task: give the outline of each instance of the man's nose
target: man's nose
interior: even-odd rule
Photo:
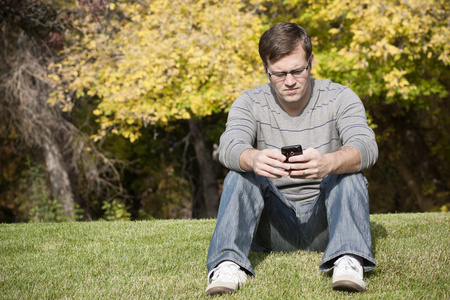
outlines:
[[[295,84],[296,82],[295,78],[294,77],[291,73],[287,73],[286,75],[285,82],[284,80],[285,85],[291,86]]]

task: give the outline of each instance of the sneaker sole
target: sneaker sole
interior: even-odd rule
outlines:
[[[235,284],[229,282],[225,282],[215,281],[210,284],[207,288],[205,292],[206,296],[214,295],[227,294],[235,293],[238,288]]]
[[[218,287],[212,287],[206,290],[205,295],[206,293],[206,296],[218,295],[223,294],[230,294],[235,293],[235,291],[234,289],[221,286],[216,286]]]
[[[334,290],[352,292],[361,292],[365,291],[365,287],[363,286],[361,286],[354,282],[349,280],[339,280],[332,283],[332,287]]]

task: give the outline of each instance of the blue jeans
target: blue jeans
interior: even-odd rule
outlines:
[[[251,172],[242,173],[230,171],[225,180],[215,229],[208,249],[207,267],[209,272],[221,262],[227,260],[235,262],[251,274],[256,275],[248,257],[250,250],[259,251],[279,251],[286,252],[300,250],[325,251],[319,267],[323,272],[331,270],[336,259],[344,254],[353,254],[359,256],[363,259],[364,271],[369,271],[375,268],[376,264],[371,252],[371,241],[369,211],[368,184],[366,179],[361,173],[338,175],[327,175],[321,182],[320,193],[313,201],[295,202],[287,200],[281,192],[276,188],[271,180]]]

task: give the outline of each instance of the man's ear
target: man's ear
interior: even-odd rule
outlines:
[[[267,65],[264,63],[263,62],[263,66],[266,74],[269,78],[270,80],[270,78]]]

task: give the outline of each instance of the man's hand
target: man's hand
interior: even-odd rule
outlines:
[[[361,159],[359,152],[356,148],[350,147],[343,147],[337,151],[327,154],[323,154],[313,148],[309,148],[304,151],[302,155],[293,156],[289,158],[290,165],[289,174],[292,177],[297,178],[320,179],[324,177],[328,174],[338,174],[351,173],[359,171]]]
[[[239,162],[241,167],[244,171],[252,171],[261,176],[272,178],[279,178],[283,176],[289,176],[289,169],[291,168],[291,164],[285,162],[284,164],[285,156],[281,154],[281,151],[277,149],[267,149],[263,150],[251,149],[245,149],[241,154],[239,158]]]

